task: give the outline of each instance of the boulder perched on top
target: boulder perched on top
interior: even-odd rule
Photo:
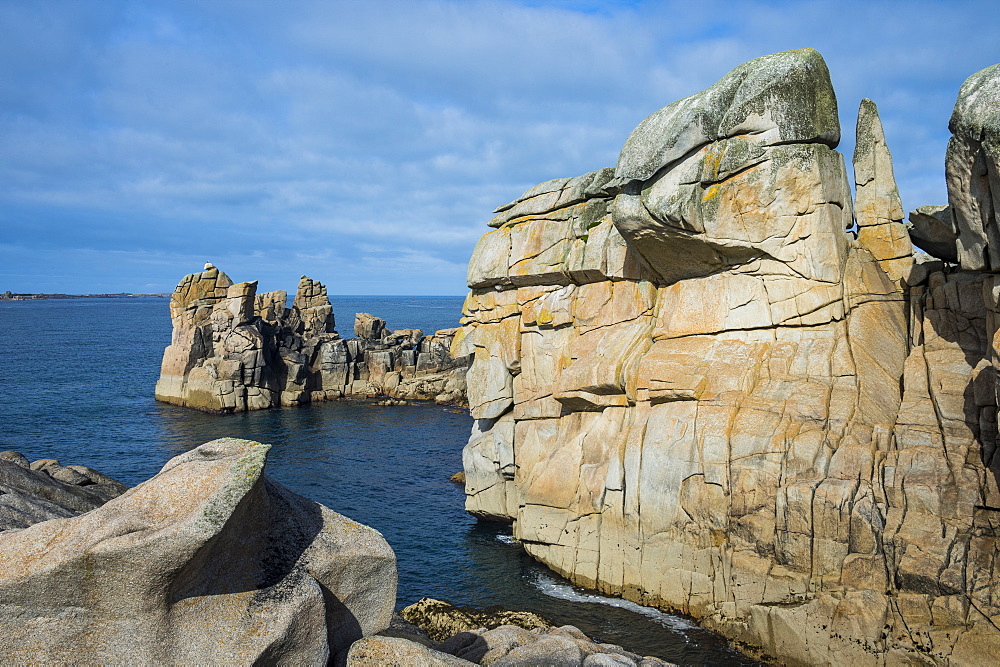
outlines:
[[[662,108],[639,124],[624,145],[614,173],[624,188],[611,207],[614,224],[626,242],[640,253],[664,284],[758,264],[757,272],[770,280],[793,281],[798,277],[829,284],[839,280],[846,248],[842,230],[853,225],[842,156],[833,149],[841,138],[835,97],[825,61],[816,50],[804,49],[765,56],[739,66],[710,88]],[[806,238],[813,247],[809,253],[800,252],[799,244]],[[796,286],[791,289],[809,290],[812,286]],[[820,298],[834,300],[832,292]]]
[[[1000,230],[998,226],[998,215],[1000,211],[1000,63],[976,72],[966,80],[960,90],[949,124],[953,136],[949,142],[946,155],[946,173],[949,201],[958,235],[958,259],[963,269],[1000,271]]]
[[[385,320],[368,313],[356,313],[354,328],[355,335],[359,338],[367,340],[381,340],[387,333]]]
[[[909,233],[911,239],[918,247],[934,257],[952,263],[958,263],[957,244],[958,237],[950,207],[946,205],[924,205],[910,212],[909,219],[911,226]]]
[[[619,179],[646,181],[663,167],[679,160],[695,149],[718,140],[741,135],[757,135],[759,143],[771,145],[782,143],[822,143],[834,149],[840,141],[840,132],[836,99],[826,63],[817,50],[807,48],[763,56],[738,66],[706,90],[675,102],[659,110],[640,123],[628,138],[619,157],[615,173]]]
[[[326,664],[331,655],[346,650],[354,640],[387,627],[395,601],[396,563],[392,550],[379,533],[289,491],[262,475],[268,445],[229,438],[209,442],[168,462],[159,474],[90,513],[0,533],[0,655],[12,663],[221,664],[279,663]]]

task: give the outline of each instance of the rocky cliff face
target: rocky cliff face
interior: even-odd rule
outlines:
[[[737,68],[708,90],[665,107],[641,123],[627,140],[616,167],[540,184],[498,211],[469,263],[470,294],[452,353],[473,355],[467,394],[475,425],[464,455],[468,511],[480,517],[508,520],[529,553],[579,584],[695,616],[750,649],[793,663],[906,661],[977,663],[1000,660],[1000,499],[996,417],[1000,278],[981,269],[990,267],[986,246],[961,239],[996,234],[997,153],[996,98],[1000,73],[997,65],[969,78],[957,103],[947,169],[951,206],[923,213],[934,223],[913,228],[935,232],[943,262],[915,262],[877,109],[866,99],[860,107],[854,163],[856,202],[840,152],[836,101],[825,62],[809,49],[765,56]]]
[[[203,272],[188,275],[179,283],[171,299],[172,343],[165,351],[155,394],[157,400],[211,412],[236,412],[340,398],[387,396],[399,399],[434,400],[440,403],[464,404],[467,358],[452,358],[449,351],[455,330],[442,330],[428,336],[415,329],[391,331],[384,320],[368,314],[358,314],[355,326],[356,339],[343,339],[336,333],[334,316],[325,286],[303,275],[291,308],[287,308],[285,291],[256,294],[256,281],[233,284],[227,275],[209,263]]]

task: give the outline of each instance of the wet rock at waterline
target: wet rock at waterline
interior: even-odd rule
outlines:
[[[835,149],[840,133],[833,90],[820,54],[808,49],[767,56],[737,68],[712,88],[657,111],[632,132],[612,177],[607,170],[541,184],[499,211],[473,253],[465,312],[452,352],[474,357],[466,378],[474,429],[463,455],[469,513],[514,523],[514,535],[531,555],[580,585],[694,616],[751,651],[796,663],[1000,662],[1000,504],[997,408],[1000,326],[1000,283],[994,271],[995,195],[995,65],[969,78],[957,101],[947,162],[950,211],[921,209],[908,236],[895,184],[889,150],[874,104],[864,101],[858,115],[854,202],[843,158]],[[945,261],[914,261],[911,240],[933,239],[927,250]]]
[[[554,625],[542,616],[528,611],[511,611],[496,607],[481,610],[470,607],[457,607],[447,602],[430,598],[424,598],[400,611],[400,617],[425,631],[431,640],[441,642],[457,634],[481,628],[491,629],[504,625],[516,625],[525,629],[550,628]]]
[[[396,560],[391,548],[377,532],[289,491],[262,475],[268,445],[242,440],[218,439],[170,460],[157,476],[81,516],[43,521],[24,529],[0,531],[0,654],[11,663],[135,663],[248,664],[256,661],[322,665],[354,641],[387,627],[396,601]]]
[[[287,308],[285,291],[256,294],[256,281],[233,284],[227,275],[209,263],[203,272],[187,275],[178,285],[169,304],[173,329],[171,345],[165,349],[155,395],[157,400],[215,413],[238,412],[342,398],[368,398],[384,396],[394,400],[432,400],[441,404],[465,405],[465,374],[469,359],[452,357],[449,352],[455,329],[446,329],[426,336],[418,329],[388,330],[383,319],[359,312],[354,327],[359,339],[341,339],[334,328],[335,319],[325,286],[303,275],[291,308]]]
[[[548,620],[532,612],[489,608],[482,610],[469,607],[456,607],[444,601],[425,598],[402,610],[400,615],[425,633],[408,637],[405,632],[394,633],[392,637],[369,637],[353,645],[347,664],[360,666],[374,664],[371,660],[379,657],[393,664],[412,664],[552,665],[634,665],[652,666],[670,664],[658,659],[640,656],[615,645],[598,643],[573,626],[556,627]]]

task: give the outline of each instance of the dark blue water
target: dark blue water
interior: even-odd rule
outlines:
[[[529,609],[634,651],[682,663],[736,663],[743,660],[719,638],[683,619],[576,589],[529,559],[518,545],[505,541],[509,528],[476,522],[463,511],[463,491],[447,479],[461,468],[461,452],[472,423],[466,411],[429,404],[385,407],[363,402],[337,402],[227,416],[208,415],[154,402],[152,395],[163,349],[170,341],[170,325],[166,299],[147,298],[0,302],[0,449],[17,449],[30,459],[47,458],[87,465],[134,485],[155,474],[169,458],[209,440],[227,435],[272,443],[267,472],[292,489],[381,531],[396,551],[399,563],[399,607],[427,596],[480,607],[496,604],[513,609]],[[351,336],[355,311],[370,312],[385,319],[392,328],[421,328],[428,332],[455,326],[461,309],[462,297],[333,297],[340,334]]]

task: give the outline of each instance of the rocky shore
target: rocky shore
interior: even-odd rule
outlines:
[[[286,489],[262,474],[269,445],[227,438],[210,442],[170,460],[158,475],[132,489],[92,469],[45,459],[31,463],[14,451],[0,453],[0,635],[0,662],[7,664],[179,664],[344,664],[358,667],[380,665],[666,665],[661,660],[639,656],[614,645],[597,643],[572,626],[558,626],[532,612],[457,607],[427,598],[396,613],[396,558],[380,534]]]
[[[398,401],[431,400],[441,404],[465,405],[465,373],[470,360],[466,357],[451,357],[450,348],[455,329],[442,330],[426,336],[420,329],[389,330],[384,319],[358,312],[354,325],[355,339],[342,339],[335,329],[334,314],[324,284],[302,276],[291,308],[286,308],[287,293],[280,291],[256,294],[256,282],[235,283],[224,273],[209,263],[202,272],[184,276],[171,298],[172,339],[164,354],[155,394],[156,400],[215,413],[239,412],[344,398],[386,398]]]
[[[945,160],[949,204],[918,208],[906,222],[876,104],[864,99],[859,109],[853,167],[856,197],[841,153],[837,102],[824,59],[812,49],[762,57],[736,68],[707,90],[664,107],[639,124],[625,144],[615,167],[542,183],[497,210],[469,263],[469,295],[452,354],[474,357],[466,379],[474,429],[463,454],[469,513],[514,523],[514,534],[534,557],[582,586],[697,617],[753,654],[793,664],[995,664],[1000,662],[1000,456],[996,456],[1000,355],[1000,64],[973,74],[961,88],[949,126],[953,133]]]

